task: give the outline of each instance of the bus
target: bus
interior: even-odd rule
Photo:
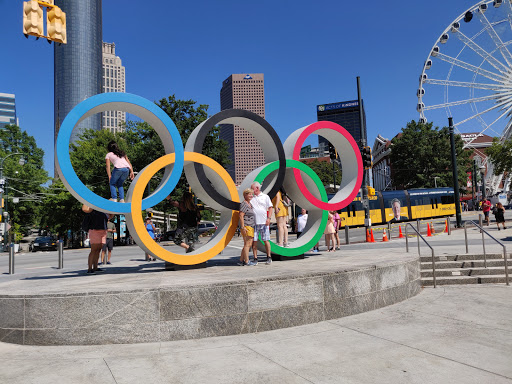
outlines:
[[[396,222],[451,216],[455,215],[455,207],[454,190],[451,188],[436,188],[434,189],[419,189],[384,191],[377,191],[375,196],[369,196],[369,202],[370,216],[372,224],[382,224],[390,222]],[[338,212],[341,218],[341,226],[363,226],[365,215],[361,200],[360,192],[350,205]],[[329,199],[334,195],[330,194]]]

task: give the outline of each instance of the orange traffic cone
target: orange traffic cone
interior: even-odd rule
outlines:
[[[367,230],[366,233],[366,242],[371,242],[371,239],[369,230]]]
[[[432,236],[431,232],[430,225],[431,224],[427,223],[427,237],[431,237]]]
[[[448,220],[446,220],[445,230],[443,231],[448,232]]]
[[[435,233],[435,229],[433,223],[431,223],[431,232],[433,236]]]
[[[399,238],[403,238],[404,237],[402,233],[401,226],[399,226]]]
[[[387,242],[389,241],[387,236],[386,229],[383,230],[383,235],[382,242]]]
[[[375,241],[373,231],[373,229],[371,229],[370,232],[371,236],[371,240],[370,242],[374,243]]]

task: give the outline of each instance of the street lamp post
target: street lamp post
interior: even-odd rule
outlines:
[[[481,167],[480,165],[481,180],[482,185],[481,189],[482,195],[482,200],[484,200],[486,196],[485,191],[485,172],[486,168],[483,164]]]
[[[6,181],[3,176],[4,162],[7,158],[15,155],[19,155],[23,156],[24,153],[16,152],[10,154],[6,156],[0,160],[0,217],[2,218],[4,231],[3,232],[3,238],[4,250],[7,243],[7,225],[8,219],[7,202],[6,198],[4,204],[4,194],[7,195],[7,185]],[[26,160],[22,157],[19,161],[19,165],[24,165]]]

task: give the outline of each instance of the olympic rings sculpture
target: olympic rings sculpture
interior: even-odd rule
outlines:
[[[273,198],[282,185],[293,202],[309,211],[307,224],[301,236],[288,247],[280,247],[271,241],[271,251],[282,256],[295,256],[305,253],[317,243],[324,232],[328,217],[327,210],[339,210],[350,204],[360,189],[363,172],[361,155],[355,140],[345,129],[337,124],[325,121],[317,122],[294,131],[282,145],[276,132],[270,124],[258,115],[249,111],[232,109],[219,112],[202,123],[192,132],[184,148],[175,124],[157,105],[139,96],[125,93],[106,93],[93,96],[80,103],[67,115],[60,128],[55,147],[56,166],[60,179],[75,198],[96,210],[116,214],[125,214],[127,226],[136,243],[145,251],[161,259],[175,264],[190,265],[202,263],[220,253],[230,242],[238,225],[238,210],[244,191],[256,180],[263,185],[262,192]],[[119,110],[133,114],[143,119],[154,128],[162,141],[166,155],[154,161],[137,174],[128,191],[124,203],[110,201],[95,194],[84,185],[73,170],[69,153],[69,143],[73,129],[80,122],[91,115],[110,110]],[[183,171],[189,184],[199,199],[221,213],[218,228],[211,240],[200,248],[188,254],[177,254],[164,249],[150,237],[144,225],[142,211],[159,203],[175,188]],[[229,174],[219,163],[200,153],[209,131],[218,124],[234,124],[242,126],[258,140],[268,164],[259,167],[248,174],[238,189]],[[299,161],[301,148],[304,142],[312,134],[318,134],[329,140],[339,152],[343,173],[340,190],[328,202],[326,192],[320,179],[310,167]],[[151,195],[143,199],[143,193],[152,176],[164,167],[164,173],[161,183]],[[259,250],[264,250],[263,245],[258,241]]]

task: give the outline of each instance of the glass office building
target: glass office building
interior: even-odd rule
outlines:
[[[7,125],[19,125],[18,120],[16,113],[15,96],[14,94],[0,93],[0,129],[4,128]]]
[[[80,102],[94,95],[102,93],[102,0],[86,0],[76,1],[56,0],[55,5],[59,6],[66,14],[67,44],[55,44],[54,53],[54,106],[55,140],[62,122],[68,113]],[[73,132],[71,141],[75,141],[78,137],[80,130],[86,128],[101,129],[101,114],[98,113],[80,122]]]
[[[353,137],[358,145],[361,146],[361,126],[358,100],[318,105],[317,106],[317,121],[330,121],[339,124],[349,132]],[[328,155],[328,140],[319,135],[319,150],[320,154]],[[364,101],[362,105],[364,133],[367,139],[366,124],[366,120],[364,106]]]

